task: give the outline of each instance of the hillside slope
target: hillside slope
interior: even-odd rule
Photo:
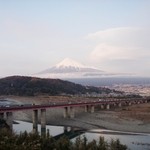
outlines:
[[[20,76],[12,76],[8,77],[0,79],[0,95],[21,95],[19,96],[26,95],[31,96],[43,94],[54,95],[70,95],[81,94],[102,93],[111,93],[112,91],[112,90],[105,88],[91,87],[83,86],[79,84],[76,84],[71,82],[58,79],[44,79],[32,77]]]

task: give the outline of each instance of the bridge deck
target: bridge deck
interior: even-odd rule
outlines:
[[[59,108],[70,107],[68,106],[72,107],[76,107],[90,105],[99,105],[104,104],[102,105],[117,103],[126,103],[138,101],[148,101],[149,103],[150,99],[129,99],[131,100],[124,99],[120,100],[116,99],[118,100],[99,100],[95,101],[94,99],[94,101],[78,102],[79,101],[75,102],[59,103],[54,103],[50,104],[52,103],[37,105],[27,104],[21,105],[17,105],[1,106],[0,108],[0,112],[7,112],[11,111],[11,112],[15,111],[28,110],[45,109],[52,108]]]

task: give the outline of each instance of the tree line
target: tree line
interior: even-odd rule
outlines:
[[[26,131],[22,133],[18,134],[15,133],[8,130],[3,129],[1,130],[0,131],[0,150],[43,150],[126,150],[128,149],[127,146],[120,143],[119,139],[113,140],[113,139],[109,142],[104,139],[104,137],[100,137],[98,141],[94,140],[90,142],[88,141],[86,137],[82,137],[81,139],[80,135],[74,142],[70,141],[67,137],[62,137],[56,141],[48,132],[46,136],[42,136],[38,134],[28,133]]]

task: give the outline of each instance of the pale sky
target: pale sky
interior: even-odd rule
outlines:
[[[75,60],[87,66],[93,66],[105,71],[110,72],[129,73],[144,76],[150,76],[150,0],[23,0],[1,0],[0,5],[0,76],[19,75],[29,75],[49,68],[58,63],[67,57]]]

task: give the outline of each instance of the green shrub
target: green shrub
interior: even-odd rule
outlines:
[[[94,140],[90,142],[88,142],[86,137],[80,138],[82,137],[77,137],[75,141],[76,142],[72,142],[66,137],[61,137],[60,139],[56,140],[48,134],[45,137],[38,134],[28,133],[26,131],[23,133],[17,134],[8,130],[0,130],[0,150],[43,150],[127,150],[127,146],[121,144],[119,140],[120,139],[115,140],[111,140],[110,144],[106,141],[105,141],[104,137],[100,137],[98,142]]]

